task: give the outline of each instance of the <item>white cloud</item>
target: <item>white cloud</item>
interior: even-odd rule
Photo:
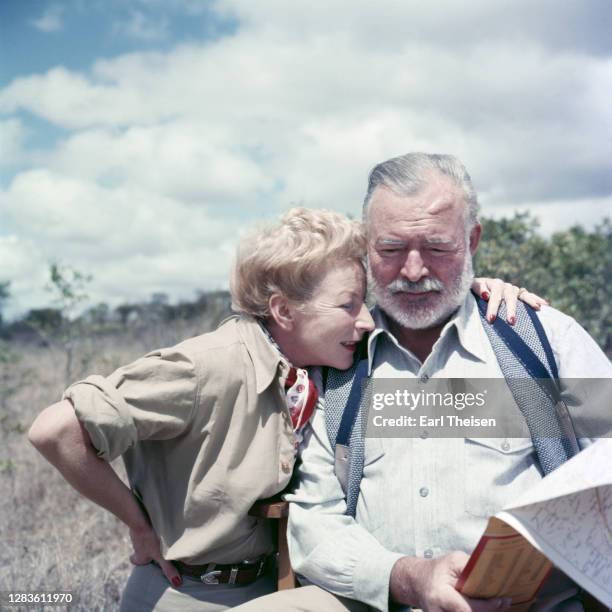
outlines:
[[[30,22],[32,26],[41,31],[47,33],[59,31],[63,29],[63,8],[59,5],[51,5],[46,8],[42,15],[38,18]]]
[[[12,290],[15,306],[43,302],[46,294],[41,290],[46,282],[49,262],[59,260],[94,276],[90,294],[95,301],[107,300],[115,304],[122,300],[145,299],[156,291],[167,291],[174,295],[189,296],[197,289],[225,287],[237,233],[232,223],[211,217],[206,208],[189,206],[179,201],[134,187],[106,188],[43,169],[19,173],[6,192],[0,194],[0,209],[3,213],[3,222],[16,232],[0,237],[0,258],[3,262],[3,278],[14,279]],[[32,296],[25,300],[28,286]]]
[[[224,221],[209,217],[205,207],[191,207],[182,202],[131,185],[109,188],[47,170],[40,169],[19,173],[7,191],[0,195],[0,205],[11,228],[25,228],[33,234],[40,236],[39,247],[50,258],[55,258],[54,248],[61,247],[66,254],[92,265],[100,258],[102,248],[105,257],[124,258],[134,253],[148,257],[193,245],[201,242],[217,245],[222,244],[228,228]]]
[[[602,138],[601,128],[610,125],[612,113],[604,101],[604,84],[612,80],[611,62],[594,57],[552,54],[534,45],[524,45],[518,58],[513,47],[502,42],[479,44],[462,58],[439,47],[406,43],[392,54],[361,50],[347,41],[319,37],[307,43],[279,43],[270,38],[262,42],[247,33],[207,47],[183,46],[167,54],[135,54],[97,63],[89,75],[79,75],[57,67],[45,75],[16,80],[0,93],[0,107],[9,112],[23,107],[67,128],[150,126],[169,135],[168,124],[187,126],[185,144],[200,135],[202,142],[190,146],[200,150],[208,146],[223,155],[219,140],[251,157],[241,165],[253,167],[254,151],[267,155],[272,170],[285,169],[288,161],[319,147],[322,160],[329,157],[330,138],[334,138],[337,148],[367,126],[384,123],[394,115],[394,132],[381,131],[374,146],[383,156],[427,145],[463,154],[483,190],[493,190],[501,200],[541,197],[550,189],[549,197],[584,195],[574,191],[587,188],[594,168],[600,177],[608,174],[603,161],[611,156],[611,139]],[[565,181],[556,184],[545,178],[561,171]],[[545,162],[545,173],[534,171]],[[189,184],[179,171],[180,183]],[[306,173],[300,182],[308,182]]]
[[[5,166],[13,166],[21,162],[24,155],[23,147],[25,136],[25,129],[21,121],[15,118],[12,118],[5,121],[0,121],[0,167]]]
[[[0,90],[0,112],[9,115],[1,127],[9,135],[6,160],[22,151],[23,127],[12,115],[24,110],[67,130],[67,136],[34,157],[15,177],[0,201],[10,220],[10,230],[21,242],[35,238],[41,261],[55,253],[95,274],[99,294],[171,289],[181,292],[197,279],[223,283],[237,232],[253,219],[272,216],[292,203],[329,207],[359,215],[368,170],[380,160],[412,150],[455,153],[464,160],[480,192],[485,215],[529,207],[540,217],[547,232],[576,220],[591,225],[608,212],[612,190],[612,109],[608,100],[612,82],[612,45],[599,25],[587,26],[596,17],[598,1],[560,6],[557,2],[514,0],[433,3],[387,0],[383,3],[332,1],[304,4],[273,0],[220,0],[216,9],[240,21],[236,34],[202,44],[181,44],[166,52],[134,53],[98,61],[82,74],[57,66],[42,74],[22,76]],[[122,31],[143,38],[167,35],[164,17],[151,22],[151,9],[159,0],[141,1]]]
[[[537,201],[523,203],[519,206],[502,206],[489,210],[489,216],[496,218],[511,217],[517,212],[526,212],[538,219],[540,232],[548,236],[558,231],[562,231],[571,226],[580,225],[590,230],[602,222],[604,217],[610,218],[610,211],[612,211],[612,195],[607,197],[552,201]]]
[[[136,184],[155,193],[168,195],[189,201],[238,203],[272,187],[271,177],[235,142],[235,133],[211,124],[199,124],[195,122],[174,121],[153,126],[137,127],[117,132],[102,129],[81,131],[61,144],[46,161],[48,166],[93,181],[111,182],[115,184]]]
[[[0,112],[10,113],[22,109],[29,111],[50,122],[65,128],[74,129],[93,124],[104,124],[117,125],[126,124],[134,120],[140,107],[142,121],[147,122],[147,112],[144,100],[137,97],[128,89],[122,91],[116,87],[95,83],[84,75],[68,71],[62,67],[55,67],[43,75],[35,75],[15,80],[0,92]],[[156,120],[161,118],[155,115]]]
[[[4,236],[0,235],[0,260],[2,264],[0,271],[0,282],[10,280],[10,298],[5,305],[6,314],[8,318],[21,312],[25,308],[39,307],[48,304],[48,294],[43,290],[48,279],[46,268],[46,263],[34,239],[12,234]]]
[[[527,0],[471,0],[469,4],[462,0],[442,0],[425,4],[420,0],[384,0],[380,2],[335,0],[305,3],[287,3],[283,0],[219,0],[217,10],[223,14],[231,15],[259,33],[290,39],[329,35],[354,39],[361,46],[371,49],[394,49],[407,41],[444,47],[459,53],[479,42],[506,40],[511,41],[519,52],[522,44],[533,41],[552,50],[569,48],[597,55],[611,52],[612,44],[609,34],[609,21],[602,17],[609,8],[608,0],[565,3],[561,8],[557,0],[540,0],[537,4]]]

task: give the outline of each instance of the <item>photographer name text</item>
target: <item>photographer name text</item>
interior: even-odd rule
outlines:
[[[495,418],[481,418],[472,416],[464,417],[457,415],[444,415],[433,417],[422,415],[416,416],[408,415],[404,415],[397,417],[385,417],[382,415],[378,414],[372,417],[372,424],[376,427],[426,427],[431,428],[454,427],[496,427],[497,423]]]

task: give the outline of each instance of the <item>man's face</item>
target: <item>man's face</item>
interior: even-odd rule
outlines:
[[[479,225],[473,227],[468,237],[464,219],[465,207],[462,192],[451,179],[441,174],[432,172],[425,187],[416,195],[408,197],[399,196],[384,187],[377,187],[370,201],[367,221],[369,266],[377,302],[384,311],[399,324],[410,329],[426,329],[443,323],[463,301],[469,290],[473,276],[472,255],[477,247],[481,229]]]

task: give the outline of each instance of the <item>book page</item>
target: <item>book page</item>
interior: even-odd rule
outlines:
[[[497,516],[520,532],[558,567],[585,589],[607,606],[612,606],[612,485],[581,491],[574,494],[499,513]]]
[[[568,495],[579,491],[608,485],[612,485],[612,438],[602,438],[597,441],[548,475],[539,483],[527,491],[514,502],[506,506],[505,511]]]

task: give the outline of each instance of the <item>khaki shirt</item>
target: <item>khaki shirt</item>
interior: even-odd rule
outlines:
[[[291,477],[295,456],[295,441],[289,414],[285,404],[283,385],[289,368],[253,319],[234,317],[213,332],[189,339],[173,347],[154,351],[106,377],[92,376],[69,387],[63,396],[72,400],[78,418],[84,425],[99,456],[108,461],[123,455],[131,486],[142,500],[161,542],[163,557],[192,564],[238,562],[272,551],[272,541],[267,521],[248,516],[249,509],[256,500],[274,495],[285,488]]]

